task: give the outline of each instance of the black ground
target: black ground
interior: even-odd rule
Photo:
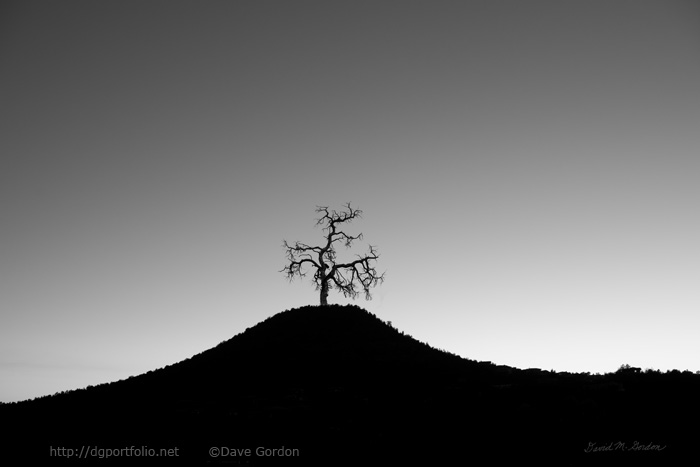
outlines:
[[[177,364],[122,381],[13,404],[0,405],[5,458],[65,465],[128,465],[134,463],[173,465],[394,465],[404,464],[491,465],[676,465],[695,456],[696,426],[700,413],[700,375],[677,371],[663,373],[627,368],[605,375],[556,373],[534,369],[522,370],[469,360],[432,348],[398,331],[361,308],[353,306],[304,307],[279,313],[216,347]]]

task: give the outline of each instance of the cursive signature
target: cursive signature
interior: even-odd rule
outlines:
[[[624,441],[619,441],[615,442],[611,442],[606,444],[599,444],[596,442],[588,442],[588,446],[584,450],[585,453],[594,453],[620,451],[663,451],[668,446],[664,445],[656,444],[652,442],[645,444],[635,440],[630,447]]]

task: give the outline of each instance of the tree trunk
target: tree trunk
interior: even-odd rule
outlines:
[[[328,305],[327,301],[328,293],[328,280],[326,279],[322,279],[321,285],[320,300],[320,305],[322,306],[326,306]]]

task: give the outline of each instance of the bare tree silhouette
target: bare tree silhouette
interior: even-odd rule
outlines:
[[[309,268],[314,270],[313,281],[320,292],[320,306],[328,305],[328,294],[330,289],[334,288],[340,291],[346,297],[356,298],[362,289],[367,300],[371,299],[370,289],[384,281],[384,273],[378,274],[373,264],[379,257],[375,246],[369,245],[369,252],[364,255],[358,255],[354,261],[343,263],[337,261],[336,243],[341,242],[349,249],[355,241],[364,238],[362,233],[355,236],[349,235],[338,228],[342,224],[350,223],[354,219],[361,217],[362,211],[351,207],[351,203],[347,202],[343,211],[330,210],[325,206],[318,206],[316,210],[321,216],[315,224],[323,226],[325,245],[321,246],[311,246],[297,241],[291,246],[285,239],[283,243],[289,264],[279,272],[284,272],[290,281],[296,276],[302,278],[306,276]]]

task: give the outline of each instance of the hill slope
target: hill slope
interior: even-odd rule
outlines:
[[[654,464],[681,455],[691,445],[687,432],[679,427],[678,410],[692,417],[700,414],[696,398],[700,377],[688,374],[654,376],[622,373],[602,376],[558,374],[536,370],[519,370],[471,361],[434,349],[396,330],[363,309],[353,306],[303,307],[279,313],[214,348],[166,368],[121,381],[26,402],[0,406],[0,413],[13,434],[12,443],[24,446],[39,459],[69,463],[78,460],[48,454],[51,447],[73,447],[76,453],[85,446],[115,449],[124,447],[177,448],[177,456],[157,459],[167,464],[336,465],[346,462],[449,461],[463,463],[484,459],[492,463],[532,460],[544,465],[578,465],[627,462]],[[584,452],[614,442],[612,452]],[[631,450],[635,442],[653,446],[644,452]],[[208,450],[214,446],[227,456],[212,457]],[[255,451],[260,447],[275,449],[284,446],[285,451]],[[129,457],[128,461],[141,460],[152,465],[154,459]],[[126,451],[111,460],[124,464]]]

